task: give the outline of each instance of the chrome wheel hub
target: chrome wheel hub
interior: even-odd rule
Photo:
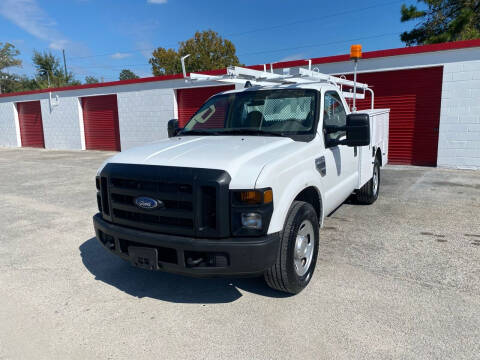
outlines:
[[[313,258],[314,246],[314,233],[313,226],[309,220],[304,220],[301,224],[298,231],[296,238],[294,252],[294,262],[295,270],[298,276],[302,276],[306,274],[309,268]]]

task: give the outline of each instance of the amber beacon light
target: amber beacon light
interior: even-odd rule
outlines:
[[[353,59],[358,59],[362,58],[362,46],[358,44],[354,45],[351,45],[350,52],[350,58]]]

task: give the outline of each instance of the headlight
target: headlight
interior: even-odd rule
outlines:
[[[244,228],[253,229],[262,229],[262,218],[261,214],[252,212],[250,213],[242,213],[241,216],[241,221],[242,225]]]
[[[273,193],[271,188],[266,189],[244,190],[235,190],[231,191],[231,227],[232,235],[237,236],[258,236],[266,234],[273,211]]]

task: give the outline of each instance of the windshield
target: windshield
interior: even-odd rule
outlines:
[[[311,134],[314,128],[317,98],[315,90],[307,89],[282,89],[280,90],[269,90],[249,91],[215,96],[207,101],[190,120],[180,134],[185,135],[205,134],[207,135],[240,134],[282,136]]]

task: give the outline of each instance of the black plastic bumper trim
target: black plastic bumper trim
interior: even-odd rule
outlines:
[[[119,239],[130,241],[148,246],[176,249],[178,262],[176,264],[159,261],[159,270],[186,275],[202,277],[229,276],[238,276],[260,274],[273,265],[277,257],[280,237],[279,232],[260,237],[246,237],[215,239],[203,239],[147,232],[116,225],[103,220],[101,214],[97,214],[92,218],[97,238],[106,249],[125,260],[130,260],[128,254],[121,251]],[[224,267],[187,267],[184,254],[187,252],[223,253],[228,255],[229,265]],[[112,237],[116,243],[113,250],[105,245],[100,240],[100,232]]]

